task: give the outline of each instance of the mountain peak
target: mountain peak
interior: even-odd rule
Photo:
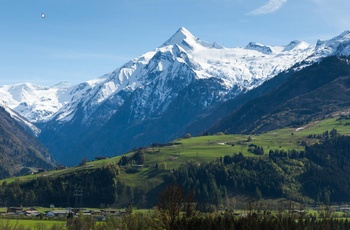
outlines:
[[[61,82],[60,82],[52,86],[51,88],[61,89],[68,88],[72,86],[69,82],[63,82],[65,81]]]
[[[199,39],[193,35],[187,29],[183,27],[180,27],[173,36],[164,43],[163,43],[162,47],[172,45],[178,45],[186,49],[191,49],[191,51],[196,44]]]
[[[193,51],[196,47],[202,47],[218,49],[223,49],[224,47],[216,42],[212,43],[211,43],[201,40],[195,36],[189,31],[184,27],[180,27],[173,36],[164,43],[163,43],[161,47],[163,47],[171,45],[177,45],[185,49],[185,50],[189,50]]]
[[[286,45],[283,51],[290,51],[294,49],[295,50],[304,50],[310,47],[310,43],[309,45],[307,42],[296,40],[291,41],[287,46]]]
[[[350,31],[348,30],[345,31],[339,35],[331,39],[327,40],[318,40],[316,45],[315,52],[316,57],[317,55],[323,57],[333,55],[343,55],[347,56],[350,55]]]
[[[340,43],[348,42],[350,39],[350,31],[348,30],[345,31],[339,35],[335,37],[334,38],[329,40],[329,42],[333,42]]]
[[[191,34],[191,32],[184,27],[180,27],[174,35],[182,35],[180,36],[190,37],[190,36],[194,37],[195,36]]]
[[[331,39],[327,40],[325,40],[321,39],[317,41],[317,46],[328,45],[328,46],[332,44],[339,43],[343,43],[341,42],[348,41],[350,38],[350,31],[348,30],[345,31],[339,35]]]
[[[254,50],[265,54],[269,54],[273,53],[273,50],[268,46],[258,43],[254,42],[251,42],[244,48],[250,50]]]
[[[350,30],[345,30],[344,32],[339,35],[339,37],[348,37],[350,34]]]

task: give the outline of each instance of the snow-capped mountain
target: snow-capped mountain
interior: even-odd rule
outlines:
[[[315,52],[312,56],[319,56],[323,57],[332,55],[336,54],[337,55],[341,55],[348,56],[350,53],[350,31],[346,31],[341,34],[329,40],[319,40],[317,43],[316,47]]]
[[[250,43],[246,48],[225,48],[215,43],[208,43],[197,38],[184,28],[180,28],[173,36],[162,45],[156,49],[132,60],[114,71],[105,79],[88,92],[81,100],[66,103],[51,119],[62,121],[68,121],[73,118],[79,103],[84,109],[83,122],[87,122],[93,113],[106,122],[133,92],[138,92],[139,96],[133,105],[134,115],[139,121],[150,116],[158,116],[166,110],[172,98],[176,98],[179,91],[197,79],[205,79],[214,78],[220,81],[223,89],[220,93],[220,100],[231,98],[247,90],[254,88],[266,80],[302,61],[312,54],[314,47],[305,43],[291,47],[287,51],[285,47],[274,46],[269,47],[260,45],[261,50],[256,43]],[[203,105],[203,107],[210,106],[210,97]],[[96,111],[101,106],[107,107],[108,110]],[[181,73],[181,79],[173,78]],[[87,83],[83,83],[76,88],[80,88]]]
[[[73,118],[77,105],[81,102],[86,111],[84,121],[101,105],[106,102],[112,104],[114,108],[109,114],[113,114],[128,96],[129,93],[142,88],[149,89],[151,83],[156,81],[161,85],[157,89],[158,100],[151,106],[150,110],[158,111],[162,107],[169,102],[167,93],[171,91],[172,85],[163,85],[178,71],[183,71],[191,75],[183,81],[184,86],[193,80],[198,79],[218,78],[225,89],[221,94],[224,99],[226,95],[232,97],[243,91],[253,88],[282,71],[288,69],[296,63],[303,61],[314,52],[314,47],[305,43],[301,45],[292,43],[285,47],[281,46],[267,46],[256,43],[250,43],[244,48],[225,48],[215,43],[208,43],[197,38],[184,28],[180,28],[171,38],[158,48],[130,61],[123,66],[97,80],[88,81],[76,86],[71,86],[67,84],[61,84],[51,87],[45,87],[27,83],[18,85],[4,86],[0,87],[0,97],[11,108],[33,122],[41,122],[53,119],[64,121],[68,121]],[[148,95],[143,95],[143,102],[147,101]],[[230,91],[235,87],[235,92]],[[142,103],[138,104],[142,107]]]
[[[350,55],[350,32],[347,31],[332,39],[325,41],[320,41],[314,46],[302,41],[293,41],[285,46],[273,46],[250,42],[246,47],[236,48],[226,48],[216,43],[211,43],[203,41],[193,35],[186,28],[180,28],[173,36],[156,49],[131,60],[116,70],[99,78],[73,86],[62,84],[51,87],[36,86],[30,83],[0,87],[0,97],[6,105],[32,122],[39,123],[44,130],[43,141],[50,146],[50,140],[55,137],[58,141],[60,135],[48,138],[51,132],[67,132],[61,135],[66,137],[73,133],[80,138],[87,133],[92,133],[109,125],[124,122],[123,129],[131,130],[131,127],[142,126],[151,120],[158,120],[163,118],[175,108],[186,113],[190,105],[193,110],[185,116],[178,119],[179,124],[184,124],[207,108],[225,100],[231,99],[242,93],[257,87],[267,80],[294,66],[301,68],[330,55]],[[121,126],[115,131],[123,136]],[[58,155],[59,151],[52,150],[54,154]],[[145,130],[153,127],[144,127]],[[119,116],[119,121],[114,119]],[[141,128],[136,132],[142,132]]]
[[[74,103],[82,98],[86,93],[88,91],[101,81],[101,77],[99,79],[88,81],[77,86],[72,86],[68,83],[62,82],[51,87],[42,86],[34,84],[28,83],[0,86],[0,97],[6,106],[7,106],[23,116],[32,122],[40,122],[48,120],[54,116],[58,111],[68,103]]]

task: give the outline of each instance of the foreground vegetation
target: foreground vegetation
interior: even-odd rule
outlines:
[[[289,203],[289,207],[282,207],[278,209],[269,209],[264,201],[249,202],[245,210],[239,210],[229,209],[207,213],[200,212],[198,203],[191,198],[190,194],[186,194],[180,186],[173,185],[167,187],[160,195],[156,207],[145,212],[139,212],[131,211],[121,216],[108,215],[105,221],[96,221],[93,216],[85,216],[80,214],[76,217],[67,218],[67,221],[29,220],[16,220],[0,219],[0,229],[15,230],[47,229],[56,230],[60,229],[77,230],[88,230],[92,229],[99,230],[118,229],[129,230],[144,229],[154,230],[200,229],[267,229],[327,229],[332,230],[350,228],[350,222],[337,213],[333,212],[329,207],[316,211],[308,211],[301,208],[294,208]]]
[[[245,230],[258,229],[293,229],[297,230],[310,229],[323,229],[327,230],[346,229],[350,229],[350,223],[347,219],[321,218],[319,219],[311,215],[306,217],[302,217],[288,214],[274,215],[251,213],[243,217],[237,217],[233,212],[229,212],[210,214],[199,214],[188,217],[184,214],[176,215],[173,219],[168,215],[164,215],[158,212],[151,214],[147,214],[137,213],[123,217],[119,219],[109,219],[105,222],[100,224],[93,224],[88,218],[76,219],[67,229],[102,229],[100,230],[117,229],[132,230],[141,229],[158,230],[167,229],[171,230],[200,229],[206,230],[207,229],[223,230],[228,229],[234,230],[235,229]]]
[[[34,229],[41,230],[50,229],[54,230],[65,229],[66,221],[46,220],[42,220],[30,219],[32,220],[26,219],[0,219],[0,229],[12,230],[30,230]]]

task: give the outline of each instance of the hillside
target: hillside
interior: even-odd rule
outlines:
[[[125,207],[131,202],[139,207],[148,207],[153,206],[159,193],[168,184],[179,183],[188,190],[197,183],[211,187],[207,178],[213,178],[210,182],[215,187],[220,188],[220,193],[215,189],[215,197],[222,197],[215,202],[223,202],[225,186],[230,199],[237,195],[254,196],[257,185],[263,197],[272,198],[288,197],[293,200],[311,202],[316,200],[325,201],[323,186],[320,191],[323,195],[317,198],[310,191],[313,186],[306,187],[306,181],[313,177],[313,173],[307,165],[317,166],[322,161],[318,161],[306,152],[304,146],[308,144],[310,150],[314,144],[324,141],[325,131],[335,128],[341,134],[350,134],[348,127],[350,120],[348,114],[324,120],[310,122],[307,126],[296,128],[288,128],[276,130],[255,136],[243,135],[224,135],[220,132],[216,135],[195,137],[179,139],[166,145],[154,144],[154,146],[135,150],[122,156],[87,162],[80,166],[17,178],[10,178],[0,182],[7,184],[7,189],[12,192],[5,194],[5,186],[0,191],[0,196],[4,197],[8,194],[17,194],[17,198],[11,196],[6,198],[15,205],[19,199],[32,205],[45,205],[51,203],[62,206],[69,205],[73,206],[78,205],[74,199],[73,194],[76,189],[84,189],[84,204],[92,206],[111,205]],[[223,181],[217,178],[222,169],[233,174]],[[225,181],[233,179],[237,182],[237,187],[230,187]],[[27,197],[20,198],[22,194],[32,193],[36,196],[31,200]],[[337,163],[334,167],[341,173],[346,171]],[[272,192],[272,185],[262,181],[274,181],[274,192]],[[207,196],[201,196],[197,198],[205,202]],[[202,188],[197,188],[197,194],[201,193]],[[240,152],[244,154],[241,156],[232,154]],[[335,161],[341,157],[334,155]],[[268,170],[263,173],[258,168]],[[331,200],[336,199],[331,195],[337,193],[330,194]],[[258,151],[263,148],[264,154]],[[240,187],[241,183],[244,183],[245,187]],[[332,190],[327,189],[327,194]],[[203,174],[197,176],[203,170]],[[325,181],[322,186],[329,182]]]
[[[315,119],[319,119],[340,111],[346,110],[350,108],[349,100],[350,74],[349,58],[329,57],[302,70],[291,75],[288,80],[274,90],[244,104],[210,129],[210,132],[226,131],[232,133],[258,133],[283,127],[292,126],[301,126]]]
[[[51,160],[51,157],[47,150],[35,137],[30,134],[14,119],[6,112],[4,108],[0,106],[0,178],[3,178],[11,176],[25,174],[29,172],[30,168],[42,168],[47,170],[53,168],[53,164]]]

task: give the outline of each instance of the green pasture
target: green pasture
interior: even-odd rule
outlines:
[[[311,134],[321,134],[327,130],[337,129],[340,134],[346,135],[350,135],[350,126],[346,125],[346,121],[336,118],[327,119],[320,121],[315,121],[300,127],[286,128],[272,131],[257,135],[243,135],[239,134],[227,135],[219,135],[203,136],[174,140],[182,144],[171,146],[163,147],[147,148],[145,155],[146,159],[144,167],[136,173],[129,174],[122,171],[120,178],[127,184],[136,186],[140,186],[144,185],[146,181],[156,184],[160,184],[162,180],[162,175],[166,174],[169,170],[176,168],[189,161],[200,162],[206,162],[215,160],[219,157],[241,152],[246,156],[256,157],[260,157],[248,151],[249,145],[253,144],[264,148],[265,155],[270,149],[274,150],[278,149],[287,151],[292,149],[303,150],[302,141],[311,144],[317,142],[319,139],[307,138]],[[156,163],[165,165],[165,169],[156,171],[154,167]],[[113,158],[109,161],[116,161],[120,158]]]
[[[192,161],[200,163],[211,161],[223,156],[241,152],[244,156],[260,157],[248,151],[249,145],[254,145],[263,147],[266,155],[270,149],[274,150],[278,149],[287,151],[292,149],[303,150],[302,141],[311,144],[319,140],[307,137],[311,134],[321,134],[327,130],[337,129],[340,134],[350,135],[350,119],[340,119],[338,115],[336,117],[318,121],[314,121],[300,127],[286,128],[272,131],[256,135],[244,135],[238,134],[202,136],[179,139],[174,141],[182,144],[163,147],[148,147],[145,151],[145,162],[143,167],[138,168],[131,173],[123,167],[120,173],[120,179],[131,186],[144,186],[146,179],[148,183],[160,184],[162,180],[163,175],[167,174],[170,170],[174,169],[187,162]],[[90,170],[112,164],[116,164],[122,156],[117,156],[109,159],[88,162],[83,166],[76,166],[61,170],[56,170],[33,175],[9,178],[0,181],[0,183],[10,183],[16,180],[22,181],[29,180],[39,177],[56,177],[76,172],[82,170]],[[124,156],[130,156],[134,153],[130,152]],[[156,163],[158,163],[158,170],[155,170]]]
[[[66,223],[65,221],[49,220],[38,220],[18,219],[0,219],[0,228],[3,229],[27,229],[31,230],[38,229],[50,229],[55,226],[58,227],[55,229],[65,229],[65,227],[64,227]]]

